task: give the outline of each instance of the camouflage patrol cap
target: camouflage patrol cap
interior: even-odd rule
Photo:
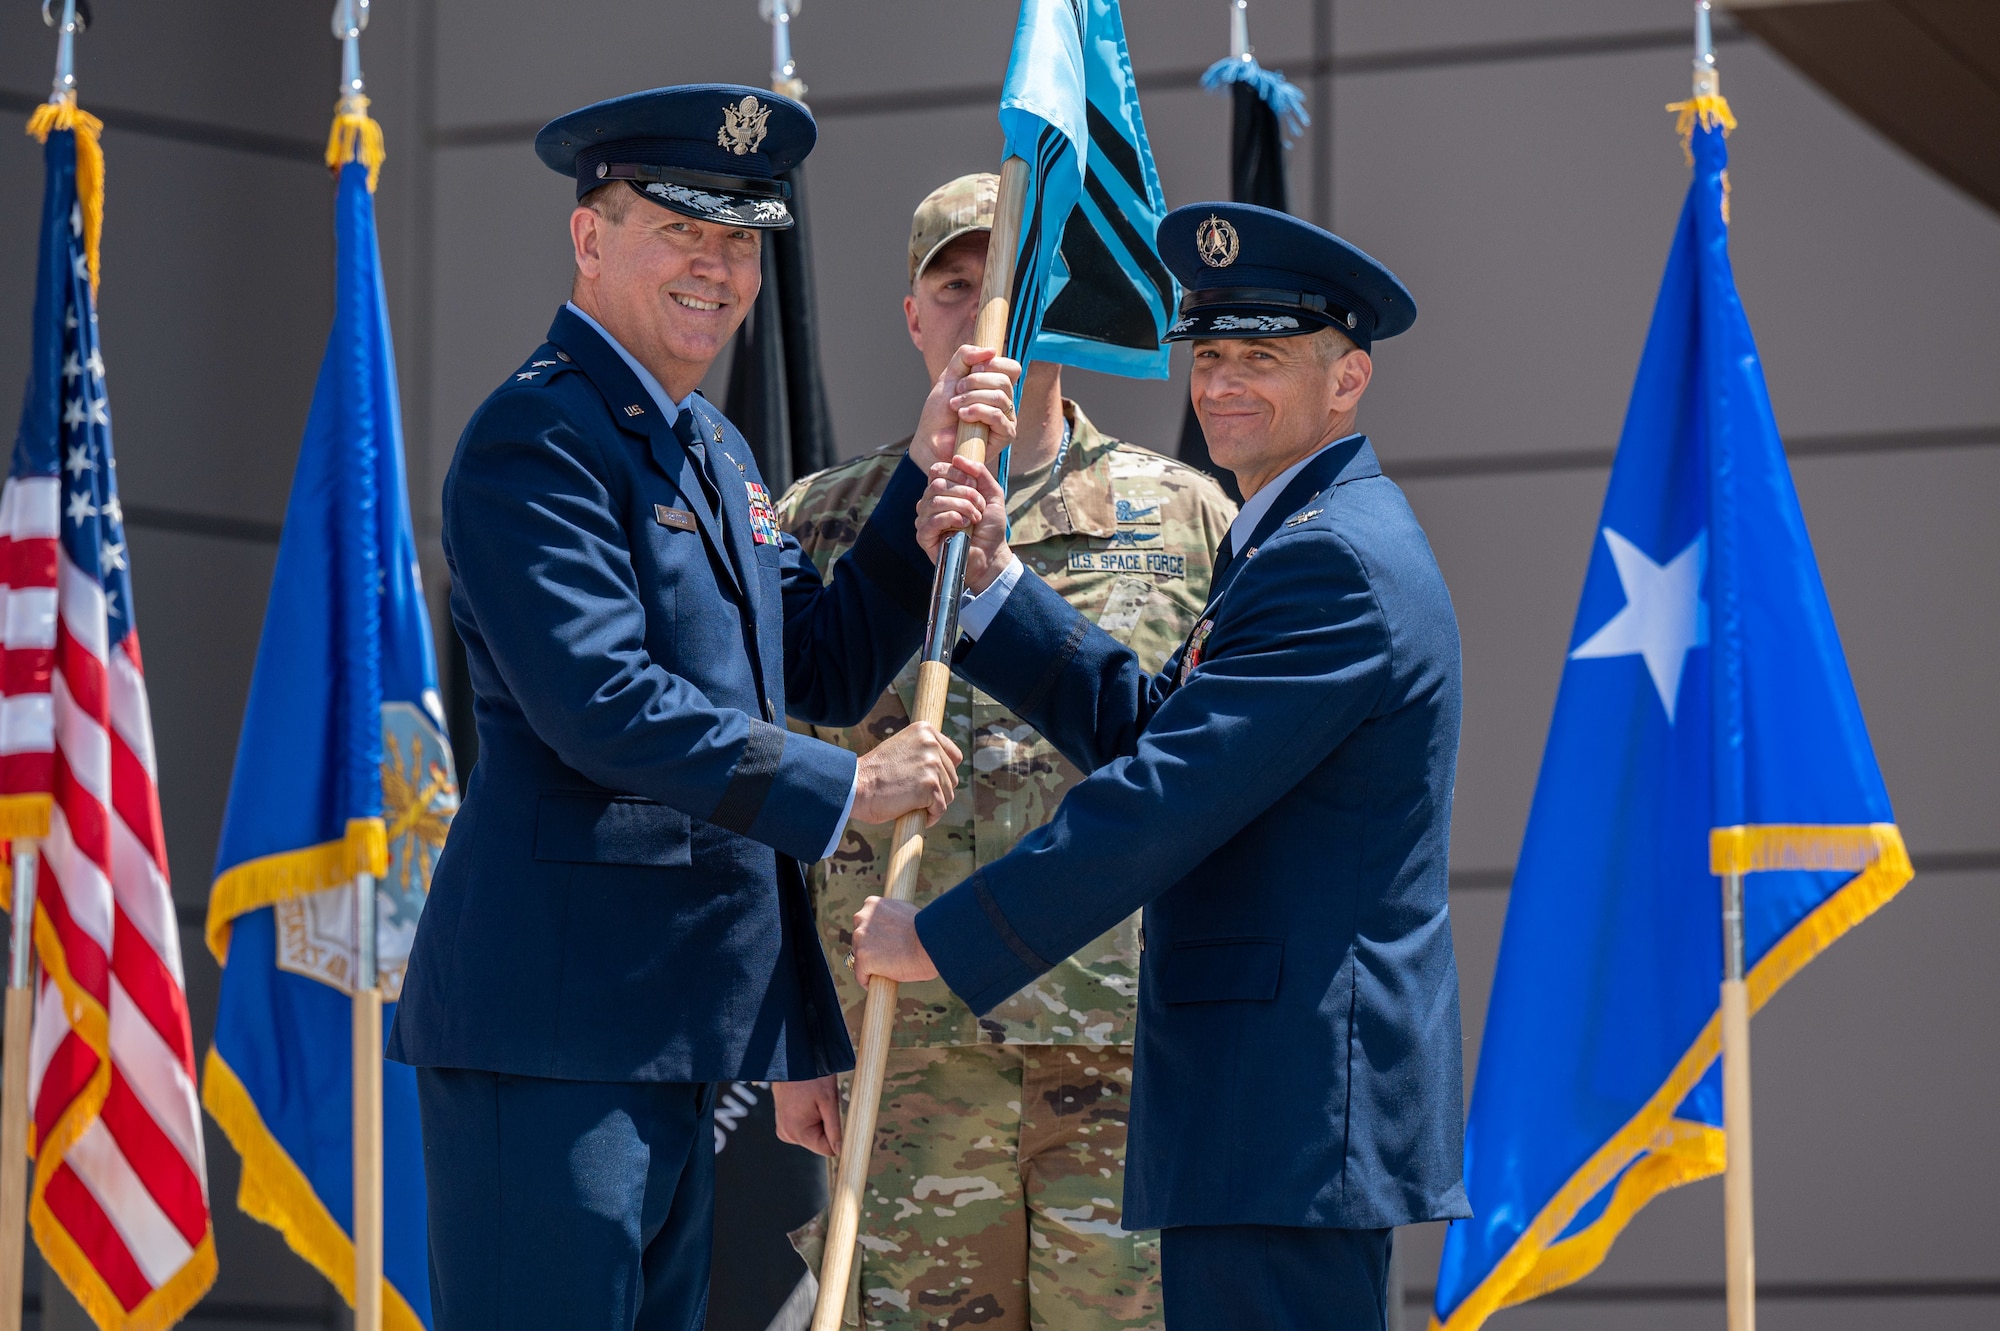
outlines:
[[[913,216],[909,244],[909,270],[912,283],[948,243],[970,232],[991,229],[996,215],[999,177],[989,172],[962,176],[932,191],[918,206]]]

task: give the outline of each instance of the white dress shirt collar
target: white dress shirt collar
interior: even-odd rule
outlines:
[[[1244,502],[1229,531],[1231,556],[1241,555],[1256,529],[1290,484],[1304,468],[1325,451],[1358,436],[1358,432],[1328,442],[1289,467]]]
[[[573,302],[566,302],[566,308],[594,329],[629,367],[653,399],[670,427],[677,421],[679,413],[693,396],[692,392],[676,404],[654,375],[593,317]]]

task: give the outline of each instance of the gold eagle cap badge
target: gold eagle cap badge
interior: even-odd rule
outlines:
[[[755,96],[745,96],[738,104],[724,104],[722,125],[718,132],[718,145],[740,156],[756,151],[768,133],[767,122],[772,109],[762,104]]]
[[[1210,267],[1221,268],[1229,266],[1237,259],[1239,251],[1239,239],[1235,227],[1214,214],[1197,226],[1195,237],[1196,247],[1201,260]]]

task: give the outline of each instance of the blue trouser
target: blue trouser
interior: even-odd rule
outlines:
[[[1171,1227],[1162,1230],[1161,1255],[1166,1331],[1386,1331],[1391,1231],[1250,1225]]]
[[[467,1070],[420,1068],[417,1073],[429,1210],[430,1282],[436,1331],[699,1331],[705,1321],[712,1239],[714,1088],[711,1084],[566,1082]]]

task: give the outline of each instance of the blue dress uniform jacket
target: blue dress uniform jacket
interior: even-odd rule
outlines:
[[[784,715],[830,725],[859,721],[918,645],[933,571],[912,533],[924,476],[906,460],[854,550],[826,584],[795,541],[775,529],[750,448],[717,410],[695,397],[687,410],[709,474],[614,349],[581,319],[564,309],[543,345],[471,418],[444,485],[444,539],[454,620],[466,647],[481,749],[422,914],[390,1043],[390,1056],[410,1064],[596,1082],[811,1078],[851,1066],[852,1052],[813,923],[799,863],[820,857],[841,822],[856,770],[853,754],[785,729]]]
[[[1033,724],[1091,776],[1069,793],[1052,821],[919,913],[917,931],[944,979],[981,1013],[1135,909],[1144,906],[1134,1095],[1122,1225],[1130,1229],[1254,1224],[1369,1229],[1469,1215],[1461,1178],[1462,1056],[1457,978],[1447,911],[1447,843],[1461,707],[1459,638],[1449,596],[1420,526],[1363,437],[1329,446],[1301,471],[1219,578],[1199,625],[1156,677],[1032,576],[1024,576],[957,669]]]

